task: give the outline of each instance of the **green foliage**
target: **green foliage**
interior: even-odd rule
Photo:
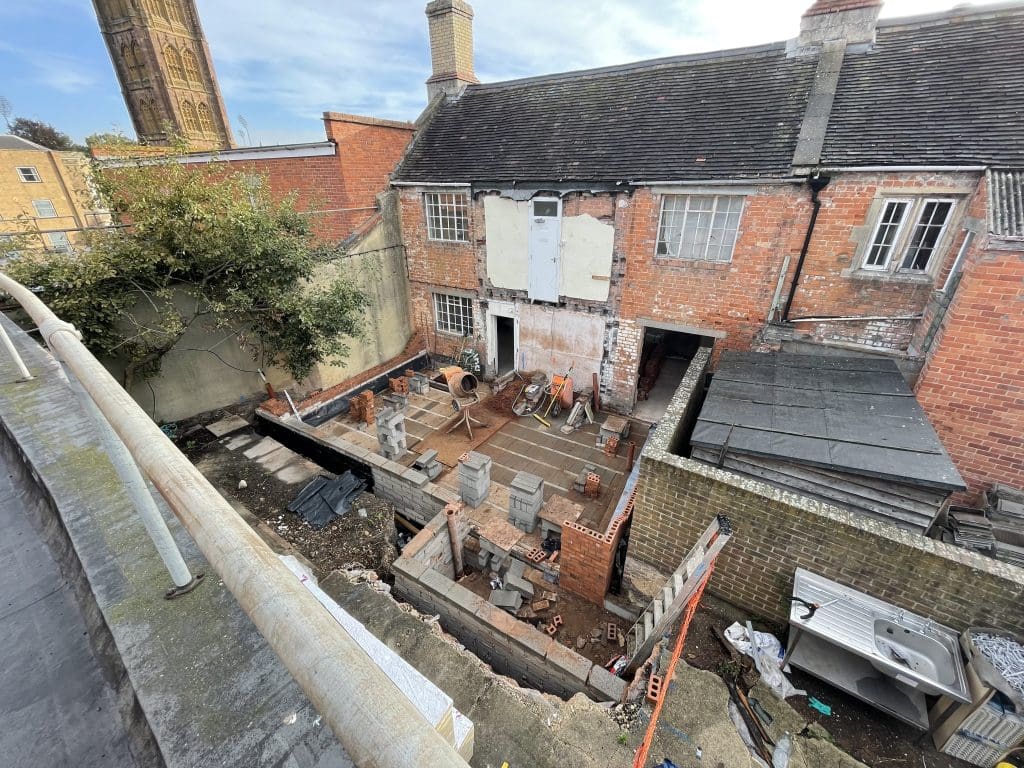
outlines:
[[[70,150],[79,149],[67,134],[59,131],[50,124],[40,121],[21,117],[17,117],[9,125],[9,133],[36,143],[49,149],[58,150]]]
[[[11,277],[41,290],[43,298],[60,317],[76,325],[95,354],[124,359],[126,388],[137,378],[157,375],[164,357],[194,325],[236,336],[258,365],[281,364],[298,380],[306,377],[317,362],[341,363],[348,351],[347,340],[360,335],[367,296],[347,277],[325,277],[336,273],[322,264],[333,255],[315,246],[305,217],[295,211],[292,200],[273,202],[261,177],[240,173],[226,175],[222,167],[185,165],[166,159],[142,160],[131,166],[96,173],[99,190],[123,226],[87,233],[86,245],[73,254],[46,253],[27,254],[9,264]]]
[[[92,148],[102,146],[125,147],[133,147],[138,146],[138,142],[128,137],[120,132],[101,132],[88,135],[85,139],[85,143],[87,147]]]

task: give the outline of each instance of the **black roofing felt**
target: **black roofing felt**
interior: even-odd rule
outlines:
[[[419,136],[395,175],[396,180],[425,182],[707,180],[788,176],[817,63],[816,57],[787,58],[783,43],[764,47],[644,62],[621,67],[469,87],[458,101],[441,107]],[[882,22],[871,52],[849,51],[845,57],[822,159],[828,165],[989,164],[1014,166],[1024,164],[1024,8],[988,18],[981,12],[906,28]]]
[[[781,45],[722,57],[687,57],[619,68],[494,85],[470,86],[458,101],[443,107],[420,136],[394,177],[405,181],[546,180],[660,180],[787,176],[815,68],[815,60],[788,59]]]
[[[1024,7],[1015,13],[1004,12],[992,17],[974,16],[915,28],[879,26],[874,49],[870,53],[845,57],[824,145],[823,163],[832,165],[921,164],[984,164],[1018,166],[1024,163]]]
[[[950,490],[964,490],[964,483],[894,362],[871,358],[725,352],[720,361],[691,438],[692,445],[717,451],[773,457],[840,471]]]

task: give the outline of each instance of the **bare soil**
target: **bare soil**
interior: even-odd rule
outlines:
[[[549,584],[542,589],[555,593],[557,598],[548,609],[538,612],[536,618],[520,618],[543,632],[555,615],[560,615],[564,623],[553,637],[562,644],[597,664],[606,665],[611,658],[622,652],[617,640],[610,641],[606,639],[606,625],[610,622],[616,624],[623,633],[628,627],[626,622],[603,608],[564,590],[553,584]],[[467,567],[467,574],[459,583],[486,600],[491,592],[488,573],[472,571]],[[540,588],[532,601],[541,599]],[[530,601],[524,598],[523,607],[530,607]]]
[[[874,768],[967,768],[970,764],[937,751],[929,738],[920,746],[916,743],[923,732],[896,720],[818,679],[794,669],[788,676],[794,687],[808,691],[806,696],[793,696],[786,700],[808,723],[816,723],[828,731],[838,747],[860,761]],[[735,620],[704,604],[695,614],[687,636],[683,657],[691,665],[723,675],[730,675],[736,672],[729,655],[716,637],[713,628],[723,630]],[[832,716],[825,716],[808,706],[807,701],[811,696],[832,707]],[[755,630],[771,632],[785,641],[779,627],[754,621]],[[757,679],[757,673],[742,675],[747,685]]]

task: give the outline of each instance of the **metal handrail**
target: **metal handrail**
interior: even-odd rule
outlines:
[[[465,760],[445,741],[398,688],[190,462],[83,345],[75,328],[57,317],[34,293],[0,272],[0,289],[10,294],[32,318],[55,357],[70,369],[127,447],[132,456],[168,504],[216,572],[332,730],[354,763],[361,768],[406,768],[415,764],[440,768],[469,768]]]

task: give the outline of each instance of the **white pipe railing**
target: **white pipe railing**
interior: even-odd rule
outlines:
[[[53,354],[73,373],[126,446],[131,455],[168,504],[222,580],[333,731],[353,762],[361,768],[406,768],[419,765],[435,768],[469,768],[466,762],[425,719],[402,692],[372,660],[167,437],[83,345],[75,327],[61,320],[32,292],[0,272],[0,289],[10,294],[32,318]]]

